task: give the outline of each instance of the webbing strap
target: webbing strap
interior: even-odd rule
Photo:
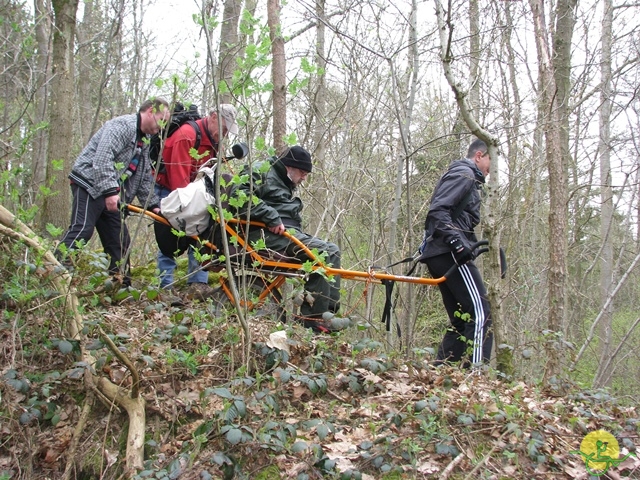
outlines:
[[[395,281],[389,280],[382,280],[382,283],[385,287],[385,303],[382,316],[382,321],[385,325],[386,331],[389,332],[391,331],[391,326],[393,306],[393,302],[392,295]],[[396,323],[396,330],[398,337],[401,337],[401,330],[400,325]]]

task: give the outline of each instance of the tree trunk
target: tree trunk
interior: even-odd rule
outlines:
[[[481,54],[480,49],[480,29],[479,20],[480,16],[479,9],[478,0],[469,0],[469,50],[470,54],[469,59],[469,83],[470,87],[469,94],[469,103],[472,110],[477,117],[477,109],[479,105],[480,93],[480,83],[478,82],[480,59]]]
[[[530,0],[534,23],[534,31],[538,53],[541,90],[540,95],[540,107],[548,116],[544,118],[545,148],[548,166],[550,203],[549,224],[549,305],[548,328],[551,336],[545,343],[547,363],[544,370],[544,381],[559,373],[563,359],[563,350],[556,341],[558,335],[562,335],[565,330],[567,265],[567,169],[568,141],[568,101],[570,61],[570,47],[573,29],[572,5],[574,8],[577,0],[560,0],[556,9],[557,26],[553,38],[554,52],[552,57],[546,24],[543,0]]]
[[[49,60],[51,36],[51,13],[47,8],[44,0],[34,0],[35,26],[36,41],[38,46],[36,80],[38,85],[35,97],[35,116],[34,123],[41,124],[47,121],[47,110],[48,80],[51,76],[51,72]],[[34,135],[33,144],[31,191],[36,191],[45,184],[46,174],[47,133],[45,129],[41,129]]]
[[[242,0],[225,0],[224,4],[223,17],[221,25],[221,33],[218,65],[220,70],[219,79],[219,86],[221,90],[220,97],[220,103],[233,103],[233,96],[231,92],[233,88],[232,82],[233,76],[236,66],[236,60],[239,50],[238,27],[242,4]]]
[[[43,206],[42,225],[43,230],[48,222],[60,227],[67,225],[70,208],[70,191],[66,177],[70,171],[74,160],[72,156],[73,140],[73,107],[75,103],[74,88],[74,45],[76,22],[76,13],[79,0],[52,0],[55,17],[55,29],[53,39],[53,57],[52,71],[53,75],[50,105],[50,126],[47,155],[49,163],[47,167],[47,183],[58,193],[46,198]],[[62,162],[62,168],[57,167],[54,162]]]
[[[82,143],[87,143],[92,134],[92,120],[94,117],[94,106],[92,100],[93,96],[92,94],[98,87],[95,82],[95,74],[93,66],[92,53],[93,42],[91,41],[92,31],[94,31],[94,16],[95,6],[93,0],[85,0],[82,21],[78,23],[76,34],[78,46],[77,65],[79,79],[77,88],[78,92],[78,98],[84,99],[78,105],[78,109],[80,132],[80,138]]]
[[[601,46],[601,82],[599,122],[600,130],[600,136],[598,148],[600,164],[601,202],[601,215],[600,224],[601,238],[603,243],[600,259],[600,296],[603,306],[611,293],[613,269],[613,247],[611,237],[611,230],[614,210],[610,162],[611,142],[610,126],[612,105],[611,72],[611,59],[613,8],[611,0],[603,0],[602,7],[604,11],[602,27]],[[604,313],[600,325],[600,338],[599,347],[600,361],[594,380],[594,386],[598,388],[607,386],[611,379],[610,372],[604,370],[603,365],[612,365],[608,362],[611,352],[613,313],[613,306],[611,303]]]
[[[553,257],[561,268],[556,271],[551,267],[555,275],[553,283],[558,286],[558,296],[554,300],[562,310],[555,314],[558,330],[551,328],[565,336],[567,332],[567,313],[568,297],[566,293],[567,285],[568,224],[568,166],[571,160],[571,156],[569,148],[569,125],[571,82],[571,44],[575,22],[575,17],[574,13],[578,0],[559,0],[556,5],[555,17],[556,21],[555,29],[552,36],[553,44],[552,73],[555,79],[555,105],[557,112],[559,143],[560,150],[554,149],[554,154],[557,158],[553,168],[557,176],[558,183],[550,182],[555,193],[550,192],[551,202],[551,215],[555,216],[554,225],[550,232],[551,238],[555,239],[551,248],[555,248],[554,243],[558,243],[557,250]],[[554,202],[558,213],[554,213]],[[558,232],[563,232],[563,236],[557,236]]]
[[[326,146],[329,139],[328,130],[328,124],[326,116],[327,92],[325,82],[326,57],[325,46],[325,0],[316,0],[315,11],[317,20],[316,27],[315,61],[317,69],[315,91],[312,97],[313,123],[313,146],[312,155],[314,166],[317,172],[324,172]],[[314,214],[307,216],[308,230],[316,236],[320,235],[324,221],[328,213],[327,207],[331,205],[330,193],[329,189],[319,188],[306,207]],[[327,180],[318,176],[311,176],[311,185],[319,185]],[[326,223],[331,224],[331,219]]]
[[[284,44],[284,39],[281,31],[280,14],[281,8],[279,0],[267,0],[268,24],[273,58],[271,72],[273,88],[272,96],[273,136],[273,142],[275,149],[278,154],[282,152],[286,146],[284,138],[286,134],[286,64]]]
[[[506,159],[508,163],[508,178],[507,183],[511,189],[516,190],[518,168],[516,162],[518,147],[517,148],[521,121],[521,100],[517,78],[515,54],[512,39],[514,25],[512,13],[513,4],[505,3],[504,13],[505,17],[502,39],[502,47],[507,58],[504,84],[512,94],[504,96],[512,99],[511,103],[502,107],[510,110],[509,127],[511,133],[506,140]],[[501,320],[494,323],[494,327],[496,351],[496,369],[507,375],[511,375],[515,370],[512,345],[518,340],[513,332],[514,328],[503,321],[504,311],[502,306],[506,304],[509,288],[502,288],[498,291],[494,288],[496,277],[488,279],[488,292],[493,314]],[[516,198],[517,193],[510,191],[506,200],[500,203],[504,206],[501,210],[503,218],[514,218],[521,204]],[[492,194],[488,205],[498,206],[500,202],[492,193],[498,192],[500,171],[495,167],[490,175],[489,190]],[[499,227],[498,237],[502,240],[504,228]],[[483,229],[483,237],[487,238],[491,234]],[[493,222],[485,222],[484,226],[488,227]],[[507,247],[499,240],[500,247]],[[490,270],[492,274],[497,272]]]
[[[391,153],[392,157],[391,162],[396,162],[394,193],[389,216],[389,231],[387,245],[386,263],[391,264],[404,252],[398,253],[400,237],[398,229],[403,193],[403,186],[406,199],[406,218],[412,218],[411,210],[410,173],[410,160],[411,152],[409,132],[417,87],[419,71],[419,57],[417,47],[417,27],[416,23],[417,11],[417,2],[412,0],[412,7],[410,15],[407,41],[408,49],[408,67],[404,75],[399,75],[393,58],[387,58],[392,81],[391,94],[395,116],[399,133],[396,148]],[[397,285],[397,288],[405,291],[407,300],[405,309],[401,312],[402,316],[397,319],[401,326],[405,342],[404,348],[410,349],[413,342],[414,297],[413,293],[415,289],[413,285]],[[396,337],[392,332],[387,332],[387,341],[391,345]],[[409,238],[409,243],[413,246],[414,242]]]
[[[316,26],[316,50],[315,55],[317,71],[316,82],[317,82],[313,105],[313,108],[315,120],[313,136],[314,140],[314,163],[318,166],[319,170],[323,170],[325,158],[327,129],[326,114],[327,92],[325,82],[326,59],[325,44],[325,0],[316,0],[316,15],[317,19]]]

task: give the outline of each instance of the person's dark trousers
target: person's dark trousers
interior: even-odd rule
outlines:
[[[305,301],[301,306],[300,312],[302,316],[309,317],[318,317],[328,311],[336,313],[340,307],[340,276],[333,276],[333,281],[329,281],[319,274],[310,274],[304,288],[313,295],[314,301],[312,305]],[[341,264],[341,258],[340,251],[337,245],[331,243],[301,232],[297,232],[294,236],[299,240],[310,250],[317,249],[318,252],[326,254],[324,262],[331,265],[334,268],[340,268]],[[286,249],[286,254],[293,256],[304,262],[309,260],[308,255],[298,246],[291,243]]]
[[[340,306],[340,277],[335,275],[330,283],[321,274],[310,274],[304,288],[313,295],[314,300],[312,305],[305,300],[300,309],[300,315],[307,317],[319,317],[327,311],[338,313]],[[283,235],[276,235],[265,229],[257,229],[252,231],[250,239],[254,242],[263,238],[268,248],[284,254],[288,256],[297,258],[303,262],[310,260],[307,254],[297,245],[291,242]],[[321,253],[326,253],[325,262],[335,268],[341,268],[341,258],[340,251],[337,245],[296,230],[294,236],[311,250],[316,249]]]
[[[439,284],[440,292],[452,326],[445,334],[437,354],[436,363],[445,362],[455,362],[467,357],[473,365],[489,362],[493,343],[493,333],[491,327],[491,318],[490,307],[487,297],[487,292],[480,273],[476,265],[471,261],[461,266],[443,283]],[[435,278],[441,278],[455,263],[452,254],[447,253],[429,258],[426,262],[430,274]]]
[[[123,220],[121,212],[111,212],[107,210],[104,196],[93,199],[86,190],[74,184],[70,184],[73,197],[70,225],[61,242],[66,245],[68,250],[76,248],[76,242],[81,241],[88,242],[96,229],[98,233],[105,252],[110,258],[109,272],[114,275],[120,272],[119,264],[130,246],[130,238],[127,227]],[[128,259],[124,270],[123,285],[127,286],[131,285],[130,270],[130,263]],[[60,257],[59,250],[55,254]]]

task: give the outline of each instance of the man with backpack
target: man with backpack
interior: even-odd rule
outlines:
[[[425,240],[421,248],[420,261],[426,264],[431,275],[435,278],[441,277],[456,263],[458,268],[439,288],[451,325],[445,334],[438,351],[435,364],[461,361],[465,358],[464,368],[489,362],[492,348],[491,315],[486,289],[479,271],[474,262],[475,254],[469,247],[478,241],[473,231],[480,221],[480,190],[489,173],[491,160],[485,141],[477,139],[470,144],[466,157],[452,162],[448,170],[440,179],[433,194],[425,224]]]
[[[239,177],[247,176],[249,180],[232,188],[229,198],[235,199],[236,211],[243,218],[264,223],[267,229],[251,227],[249,231],[249,241],[254,242],[264,239],[267,248],[302,261],[310,260],[305,252],[282,234],[287,230],[311,250],[316,250],[327,257],[323,260],[335,268],[340,268],[341,257],[339,247],[332,243],[307,234],[302,231],[302,201],[296,194],[296,190],[313,170],[310,153],[299,145],[288,148],[281,156],[272,158],[267,161],[245,166]],[[335,316],[340,307],[340,278],[336,276],[330,280],[318,273],[311,273],[305,281],[305,289],[309,295],[304,295],[300,307],[300,315],[293,317],[306,327],[318,332],[331,332],[349,326],[349,319]],[[245,199],[244,205],[240,206],[240,199]]]
[[[130,243],[129,233],[123,220],[124,214],[119,209],[119,202],[130,203],[137,196],[140,202],[155,213],[159,213],[159,198],[154,194],[147,138],[158,133],[166,124],[170,116],[169,106],[166,100],[158,98],[144,101],[137,114],[119,116],[108,121],[94,134],[76,160],[69,176],[73,198],[70,226],[61,241],[69,250],[75,249],[80,241],[88,242],[97,229],[104,250],[110,258],[109,270],[111,274],[123,273],[122,285],[131,286],[129,259],[127,253]],[[55,255],[61,259],[64,255],[58,247]],[[63,259],[63,263],[69,264],[69,259]],[[121,264],[126,254],[125,265]]]
[[[219,148],[220,133],[224,139],[229,133],[238,135],[237,113],[235,108],[229,104],[220,104],[218,109],[212,109],[207,117],[184,123],[167,138],[162,153],[162,166],[157,173],[156,184],[156,194],[162,199],[166,197],[174,190],[185,187],[194,179],[199,168],[211,159],[217,157]],[[195,259],[193,247],[188,249],[188,282],[187,298],[204,301],[212,294],[213,288],[208,285],[208,272],[201,269],[199,262]],[[169,289],[174,280],[173,276],[176,266],[176,259],[172,256],[168,256],[159,251],[157,258],[157,265],[160,272],[160,287]],[[170,301],[174,304],[180,304],[180,299],[176,297]]]

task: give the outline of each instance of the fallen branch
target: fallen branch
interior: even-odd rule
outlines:
[[[146,424],[145,407],[146,403],[144,397],[140,396],[132,398],[127,390],[119,387],[104,377],[101,377],[96,380],[96,386],[106,397],[126,410],[129,418],[129,424],[126,451],[126,467],[128,475],[135,474],[136,470],[143,468],[144,454],[144,445]]]
[[[59,292],[66,297],[66,305],[69,321],[66,327],[66,332],[69,338],[80,341],[81,359],[88,365],[95,365],[95,360],[83,346],[83,319],[79,312],[79,301],[75,289],[71,285],[72,278],[49,249],[45,248],[41,240],[32,230],[0,204],[0,234],[20,242],[36,250],[52,268],[51,280]],[[126,410],[129,417],[128,439],[126,449],[126,472],[130,477],[137,470],[143,468],[145,427],[145,402],[143,397],[139,395],[139,380],[135,368],[129,368],[134,378],[134,392],[130,393],[120,388],[106,378],[89,375],[85,377],[85,388],[91,391],[95,387],[100,393]],[[65,470],[65,476],[70,475],[71,467],[75,458],[68,455]],[[73,442],[77,442],[77,437],[81,432],[76,429]],[[128,360],[123,363],[132,366]],[[83,410],[83,416],[90,413]],[[91,408],[86,403],[84,408]],[[113,351],[119,351],[116,347]]]
[[[139,389],[140,379],[136,368],[127,356],[122,353],[108,335],[107,335],[100,326],[99,331],[103,342],[107,345],[112,352],[125,366],[131,374],[132,378],[132,384],[130,397],[135,400],[139,395]]]

